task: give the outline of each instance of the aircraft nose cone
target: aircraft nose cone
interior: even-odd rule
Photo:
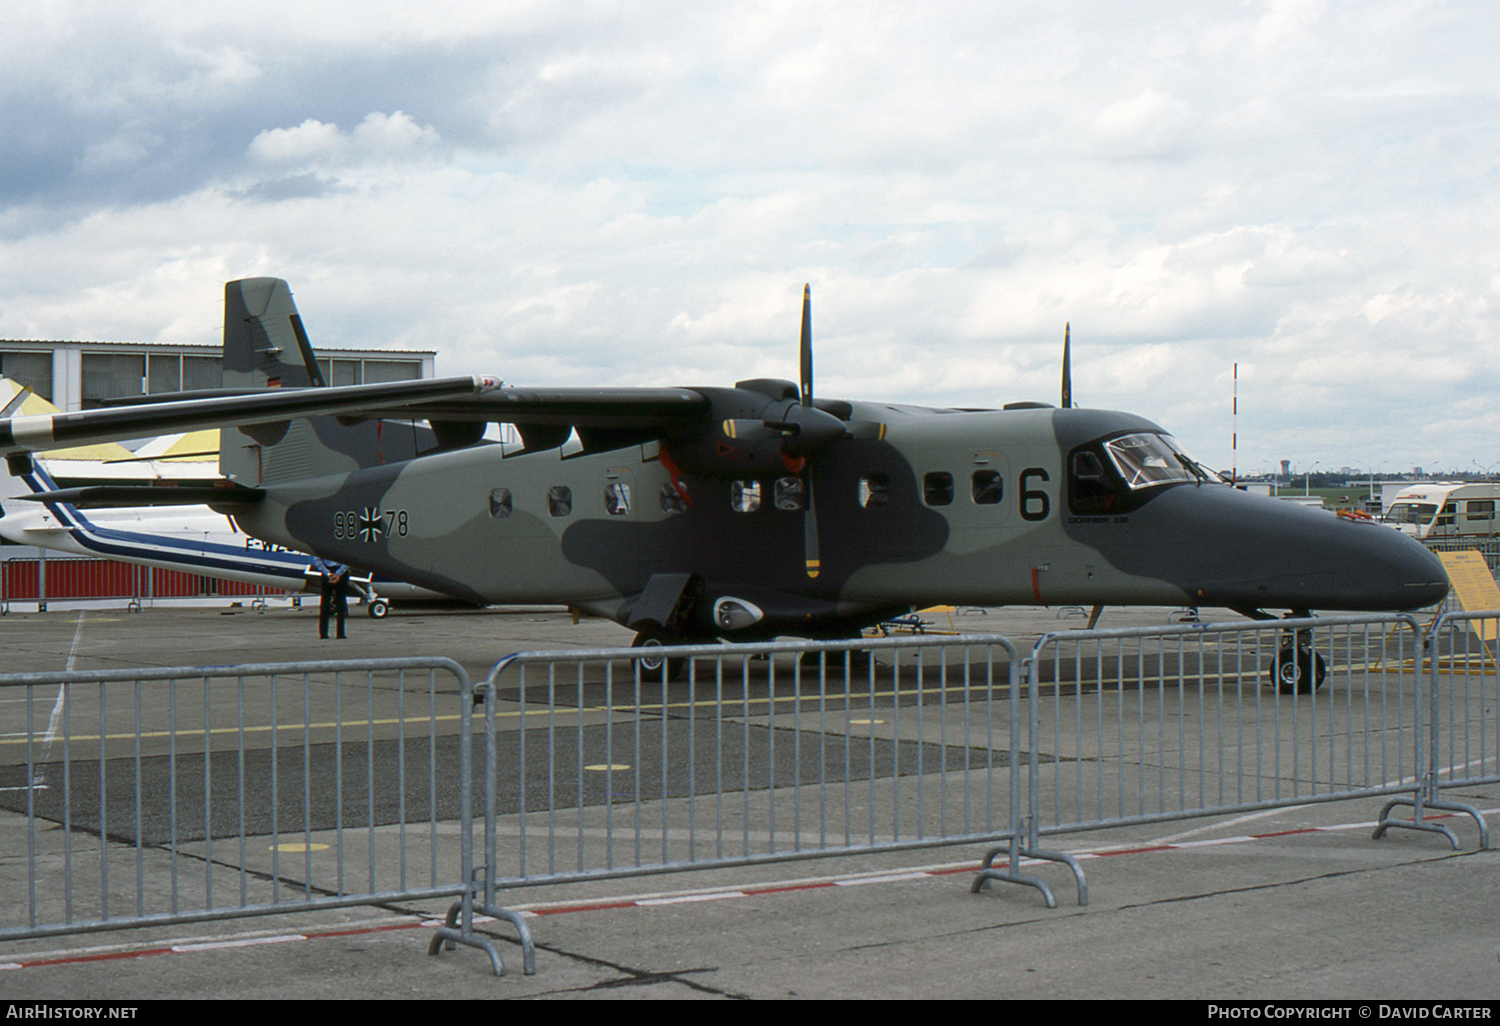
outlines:
[[[1369,611],[1406,611],[1432,605],[1444,599],[1450,586],[1441,562],[1418,541],[1373,521],[1338,517],[1323,511],[1220,487],[1179,487],[1164,494],[1147,506],[1166,499],[1161,512],[1177,526],[1180,581],[1200,605],[1285,609]]]

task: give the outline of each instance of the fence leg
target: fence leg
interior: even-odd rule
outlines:
[[[1444,825],[1423,820],[1423,810],[1427,808],[1466,814],[1472,817],[1478,826],[1480,851],[1489,849],[1487,824],[1481,813],[1473,806],[1444,800],[1440,797],[1438,755],[1440,743],[1438,681],[1440,662],[1437,643],[1440,631],[1445,628],[1444,617],[1438,617],[1421,641],[1428,658],[1427,693],[1428,732],[1426,738],[1419,723],[1415,732],[1417,741],[1416,765],[1423,765],[1423,746],[1426,741],[1427,764],[1411,798],[1397,797],[1388,801],[1381,811],[1372,839],[1379,840],[1390,827],[1440,833],[1447,837],[1454,851],[1461,847],[1456,835]],[[1412,806],[1413,814],[1411,820],[1389,819],[1388,815],[1394,807]],[[1423,711],[1423,695],[1419,694],[1415,707],[1419,716]],[[1424,678],[1419,670],[1417,677],[1419,684]]]
[[[458,944],[479,948],[489,956],[495,976],[504,974],[503,960],[497,947],[492,939],[478,934],[473,930],[474,894],[472,890],[450,907],[443,926],[437,928],[428,948],[428,955],[435,956],[445,949],[451,950]],[[534,975],[536,971],[534,943],[529,928],[521,914],[507,909],[482,906],[478,909],[482,914],[510,922],[516,928],[522,949],[523,975]]]

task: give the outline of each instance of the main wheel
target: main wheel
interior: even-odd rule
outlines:
[[[687,660],[683,658],[667,658],[648,650],[660,648],[670,643],[686,643],[679,641],[668,641],[656,636],[638,633],[632,643],[632,647],[642,649],[643,653],[635,658],[643,677],[673,681],[679,678],[686,666]]]
[[[1326,662],[1323,657],[1305,648],[1294,649],[1288,645],[1278,653],[1273,669],[1273,676],[1279,691],[1284,694],[1309,694],[1323,685],[1327,672]]]

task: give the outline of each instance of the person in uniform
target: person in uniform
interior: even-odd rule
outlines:
[[[327,640],[330,617],[336,617],[336,638],[346,639],[345,626],[347,615],[347,599],[350,571],[348,565],[318,557],[313,560],[312,569],[320,576],[321,586],[319,613],[319,633],[321,639]]]

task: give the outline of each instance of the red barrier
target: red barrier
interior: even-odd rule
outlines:
[[[78,557],[38,559],[20,558],[5,560],[0,566],[0,600],[11,601],[36,600],[40,599],[39,568],[43,561],[46,567],[46,599],[52,601],[118,598],[129,599],[201,597],[284,596],[288,591],[179,571],[95,558]]]

